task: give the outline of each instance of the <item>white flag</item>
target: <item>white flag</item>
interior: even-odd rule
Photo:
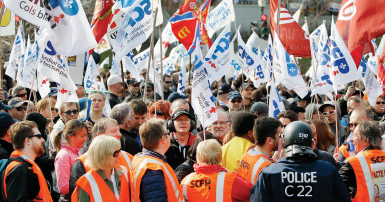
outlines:
[[[179,55],[180,54],[173,54],[175,55],[171,55],[167,58],[162,61],[163,65],[163,75],[170,75],[171,71],[173,71],[174,68],[178,59]]]
[[[116,54],[115,56],[117,61],[121,61],[125,55],[136,47],[144,42],[150,36],[153,31],[153,26],[152,5],[150,0],[137,0],[130,6],[123,19],[115,40],[113,46],[113,50]],[[139,17],[133,17],[138,16]]]
[[[8,66],[7,66],[5,74],[9,76],[13,79],[15,79],[16,75],[16,72],[18,68],[17,62],[17,58],[21,56],[23,54],[25,54],[21,52],[25,50],[22,49],[22,45],[24,42],[24,37],[23,26],[21,22],[20,25],[18,29],[18,32],[15,39],[14,43],[12,47],[11,54],[10,54]]]
[[[154,55],[155,61],[157,61],[165,57],[166,52],[171,43],[178,41],[176,37],[174,35],[171,29],[171,24],[169,21],[162,32],[162,55],[161,57],[160,50],[160,43],[159,39],[158,41],[155,45],[154,51]],[[172,55],[171,53],[170,55]],[[158,23],[158,20],[157,21]]]
[[[43,99],[44,98],[50,93],[50,83],[47,77],[38,71],[37,74],[38,90],[38,91]]]
[[[319,43],[321,32],[322,27],[326,26],[323,24],[321,24],[318,28],[313,31],[310,36],[312,37],[315,43],[315,44],[319,44]]]
[[[27,46],[25,55],[24,60],[23,80],[23,86],[30,89],[33,88],[33,90],[37,91],[37,80],[35,74],[37,66],[36,61],[37,60],[36,57],[35,53],[34,53],[32,44],[30,42],[30,36],[28,36]],[[32,83],[34,83],[33,86],[34,87],[32,87]]]
[[[191,103],[195,113],[204,127],[205,128],[218,119],[214,102],[214,97],[212,94],[209,81],[209,76],[206,70],[199,43],[201,42],[197,40],[195,52],[196,54],[193,79],[192,88],[192,103]]]
[[[16,79],[17,81],[17,85],[21,86],[25,86],[23,84],[24,68],[25,64],[25,59],[24,59],[26,52],[25,41],[24,37],[21,41],[21,53],[19,63],[17,69]]]
[[[149,48],[138,54],[133,58],[133,62],[134,61],[136,66],[139,71],[139,72],[145,69],[147,69],[148,65],[148,63],[150,52],[150,46]]]
[[[368,58],[367,65],[375,75],[377,75],[378,67],[378,63],[377,65],[378,59],[377,61],[377,56],[375,55],[376,56],[371,56]]]
[[[207,17],[206,26],[207,32],[210,37],[212,37],[215,32],[229,24],[231,24],[231,22],[235,21],[235,15],[234,8],[232,0],[223,0],[209,13]]]
[[[213,81],[219,81],[227,71],[228,66],[229,68],[230,58],[230,50],[230,30],[231,24],[230,22],[223,30],[209,50],[205,58],[205,60],[207,64],[207,69],[210,79],[211,83]]]
[[[87,51],[97,46],[97,43],[91,29],[85,13],[82,6],[80,0],[49,0],[50,5],[50,9],[46,8],[46,12],[54,17],[49,20],[52,29],[50,30],[53,37],[52,44],[55,48],[58,54],[66,56],[72,56],[82,54]]]
[[[352,57],[340,35],[332,19],[331,28],[331,38],[330,36],[331,44],[330,50],[331,60],[331,64],[332,68],[331,73],[331,81],[333,82],[333,86],[335,91],[340,88],[345,84],[359,79],[360,78],[354,61]]]
[[[104,69],[104,68],[105,65],[109,66],[109,59],[111,58],[108,57],[106,58],[105,58],[103,62],[99,65],[99,69]]]
[[[104,35],[102,39],[99,41],[98,46],[97,45],[94,49],[94,53],[95,52],[99,54],[101,54],[107,51],[111,50],[111,46],[107,38],[107,35]]]
[[[105,104],[103,108],[103,115],[107,117],[111,117],[109,115],[111,112],[111,107],[108,99],[105,99]],[[107,97],[108,97],[108,93],[109,93],[105,88],[104,84],[101,84],[100,87],[100,91],[104,93],[106,96]],[[101,75],[101,79],[103,82],[103,78]]]
[[[270,85],[271,85],[270,91],[269,106],[269,117],[277,118],[278,114],[281,112],[286,111],[283,103],[278,91],[274,82],[273,80]]]
[[[140,71],[138,69],[134,60],[134,55],[132,51],[130,51],[123,59],[122,61],[124,70],[126,70],[130,72],[132,76],[138,80],[140,80],[141,76],[140,75]]]
[[[117,76],[122,77],[121,71],[121,67],[119,61],[118,63],[114,57],[113,58],[111,68],[110,73],[111,71],[111,75],[119,75]]]
[[[179,67],[180,72],[179,75],[179,79],[178,83],[177,92],[181,94],[185,94],[184,91],[186,87],[187,80],[188,78],[185,66],[183,59],[182,62],[180,66]]]
[[[87,68],[86,71],[84,79],[84,89],[87,90],[96,90],[98,89],[97,80],[96,78],[99,74],[98,68],[96,64],[92,55],[91,55],[88,60]]]
[[[298,21],[299,21],[303,6],[303,4],[301,4],[297,10],[293,15],[294,16],[292,16],[294,20],[298,23]]]
[[[364,84],[366,91],[366,92],[370,105],[373,106],[376,104],[376,99],[383,94],[383,92],[382,88],[378,82],[376,78],[371,71],[370,68],[367,68],[364,61],[361,61],[361,63],[359,67],[359,71],[363,76]]]

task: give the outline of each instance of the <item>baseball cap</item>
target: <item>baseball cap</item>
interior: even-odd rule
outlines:
[[[179,109],[177,110],[172,114],[171,119],[174,120],[179,117],[179,116],[184,114],[189,116],[190,119],[192,119],[190,114],[188,110],[184,109]]]
[[[14,98],[12,98],[8,103],[9,106],[12,107],[19,107],[23,105],[23,104],[28,105],[28,102],[24,101],[22,98],[18,97]]]
[[[49,94],[48,92],[48,97],[55,96],[57,96],[58,91],[56,87],[51,87],[50,90]]]
[[[266,116],[268,116],[268,109],[269,111],[268,105],[263,102],[256,102],[258,103],[254,103],[251,108],[250,111],[250,112],[254,113],[256,112],[264,114]]]
[[[122,82],[122,80],[119,76],[115,75],[111,75],[107,80],[107,86],[113,85],[118,83]]]
[[[168,98],[168,102],[169,101],[172,103],[174,100],[182,98],[180,99],[186,99],[190,96],[188,95],[183,95],[177,92],[173,92],[175,93],[170,94]]]
[[[154,92],[153,92],[149,95],[149,99],[150,99],[154,100]],[[161,100],[162,99],[160,95],[157,93],[156,94],[156,100]]]
[[[141,82],[138,81],[134,78],[130,80],[129,85],[131,85],[136,84]]]
[[[253,88],[254,88],[254,85],[253,84],[245,83],[242,85],[241,84],[239,91],[243,91],[241,90],[245,89],[250,86]]]
[[[335,105],[334,101],[326,101],[324,104],[319,107],[319,112],[322,113],[324,108],[327,106],[333,106],[335,109]]]
[[[12,110],[12,107],[4,104],[4,103],[0,101],[0,111],[1,109],[8,110]]]
[[[3,128],[8,128],[13,124],[17,122],[15,119],[13,119],[11,115],[6,112],[1,112],[0,115],[0,128],[5,129]]]
[[[228,84],[224,83],[222,83],[219,87],[218,93],[221,94],[229,93],[230,92],[234,90],[230,88],[232,87]]]
[[[238,97],[241,98],[242,98],[241,94],[237,91],[233,91],[229,93],[227,100],[231,100]]]

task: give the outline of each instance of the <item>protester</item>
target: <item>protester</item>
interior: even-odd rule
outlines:
[[[312,99],[310,95],[311,95],[311,91],[308,91],[307,95],[305,97],[301,98],[297,101],[298,106],[304,109],[306,109],[307,106],[311,103],[311,99]],[[302,120],[301,118],[300,120]]]
[[[27,100],[27,98],[28,96],[26,91],[24,87],[20,86],[14,86],[12,89],[12,95],[15,99],[16,98],[18,97],[24,99],[22,100]],[[10,105],[9,103],[8,105]]]
[[[263,168],[275,162],[271,159],[271,155],[273,152],[278,150],[279,144],[280,135],[282,132],[282,125],[280,121],[276,119],[268,117],[262,117],[264,118],[257,119],[254,124],[253,133],[255,140],[255,145],[248,148],[246,152],[243,156],[238,166],[237,172],[239,175],[253,184],[256,182],[258,175]]]
[[[186,201],[196,202],[205,201],[218,201],[218,199],[222,199],[224,201],[249,201],[252,184],[235,173],[229,171],[220,165],[221,164],[222,154],[221,145],[215,140],[211,139],[199,143],[197,147],[197,162],[194,166],[194,172],[184,178],[181,183],[181,190],[183,190],[183,195]],[[194,186],[190,185],[197,181],[203,181],[205,182],[204,186]],[[210,182],[210,184],[207,187],[206,182]]]
[[[90,109],[90,113],[87,120],[88,121],[93,125],[98,121],[104,117],[105,117],[103,114],[103,109],[105,105],[106,96],[102,92],[98,91],[97,91],[89,94],[88,99],[92,101]]]
[[[250,109],[255,102],[252,98],[252,92],[254,88],[254,86],[253,84],[245,83],[240,87],[240,93],[242,94],[242,98],[243,102],[242,109],[244,109],[246,111],[250,111]]]
[[[170,94],[174,92],[175,91],[170,90],[171,86],[171,77],[169,75],[165,74],[163,77],[163,87],[164,95],[164,99],[167,100]]]
[[[229,93],[227,100],[227,104],[229,107],[229,112],[240,110],[242,110],[242,98],[241,94],[237,91],[233,91]]]
[[[118,94],[122,91],[123,87],[123,83],[121,78],[117,75],[111,75],[107,80],[108,91],[110,92],[108,95],[108,100],[110,104],[111,108],[112,108],[116,105],[122,102],[118,96]]]
[[[183,201],[182,189],[180,189],[178,180],[171,166],[167,163],[165,154],[168,150],[170,146],[170,133],[168,133],[165,125],[165,121],[161,119],[151,119],[144,123],[140,128],[139,134],[140,134],[143,145],[143,152],[136,155],[133,160],[133,169],[131,173],[135,178],[132,183],[133,189],[133,200],[145,202],[151,201],[155,198],[159,201]]]
[[[361,102],[363,102],[363,98],[364,96],[363,92],[361,92],[357,87],[357,89],[352,85],[350,85],[346,90],[346,92],[342,100],[341,98],[339,104],[341,111],[341,116],[343,116],[348,115],[349,111],[349,105],[348,107],[349,101],[349,99],[354,96],[360,98]]]
[[[8,113],[4,112],[0,112],[0,159],[7,159],[9,158],[11,153],[14,151],[11,141],[9,130],[12,125],[17,122],[17,121],[12,118]]]
[[[59,109],[55,108],[56,102],[56,100],[52,98],[47,98],[40,100],[37,104],[37,112],[41,114],[46,118],[48,119],[52,119],[52,122],[59,114]]]
[[[234,134],[234,136],[229,142],[222,146],[222,166],[226,168],[232,172],[236,172],[240,161],[243,155],[247,150],[251,146],[255,143],[255,139],[253,133],[254,120],[258,118],[256,115],[249,112],[238,112],[233,118],[232,128],[231,129]]]
[[[231,130],[232,122],[231,115],[230,117],[229,113],[222,109],[219,109],[215,112],[217,112],[218,119],[214,122],[211,125],[211,131],[219,141],[222,145],[223,141],[223,140],[227,132]]]
[[[362,121],[356,126],[353,133],[353,137],[350,141],[354,143],[356,156],[352,156],[343,161],[340,171],[341,176],[352,201],[375,201],[374,189],[372,173],[373,166],[384,161],[385,153],[381,149],[381,136],[382,134],[377,124],[367,121]]]
[[[19,97],[15,97],[17,98],[12,98],[8,103],[9,106],[12,107],[12,110],[8,110],[9,114],[13,117],[11,118],[21,121],[23,121],[27,113],[26,114],[27,108],[28,102],[27,102],[23,99]]]
[[[119,159],[121,148],[120,143],[117,139],[104,135],[102,135],[95,138],[91,144],[88,151],[87,158],[85,162],[86,165],[92,169],[76,181],[76,188],[72,196],[72,201],[92,202],[101,201],[117,201],[121,202],[126,201],[131,201],[130,192],[130,173],[126,169],[120,170],[125,167],[119,167]]]
[[[282,127],[284,128],[290,123],[296,121],[298,121],[298,116],[295,112],[288,110],[289,111],[284,111],[279,113],[277,117],[278,120],[282,123]]]
[[[139,85],[140,87],[140,82],[138,82],[135,78],[131,80],[130,79],[129,86],[129,91],[127,95],[128,95],[127,98],[129,98],[140,99],[141,97],[140,90]]]
[[[320,120],[313,120],[311,121],[314,125],[316,130],[317,141],[316,146],[319,150],[328,152],[328,153],[333,155],[335,151],[335,147],[336,141],[335,143],[335,138],[334,134],[330,131],[327,125],[324,121]]]
[[[143,98],[144,95],[147,100],[148,100],[151,93],[154,92],[154,84],[151,82],[149,82],[151,81],[147,82],[147,89],[146,92],[144,92],[145,88],[145,84],[146,82],[144,82],[143,79],[140,85],[140,91]]]
[[[322,114],[320,114],[319,109],[319,105],[317,104],[312,103],[308,105],[307,106],[305,109],[305,119],[308,120],[312,120],[316,119],[323,120],[322,118]]]
[[[137,154],[137,153],[141,151],[139,144],[135,139],[137,136],[137,134],[130,131],[133,126],[134,122],[134,111],[133,111],[128,103],[120,103],[113,108],[110,114],[110,118],[111,118],[117,121],[120,132],[122,136],[120,139],[121,143],[121,147],[123,151],[127,152],[133,156]]]
[[[343,182],[336,167],[325,161],[316,160],[316,156],[310,145],[314,144],[312,128],[304,122],[297,121],[291,123],[284,129],[283,136],[285,158],[281,158],[278,162],[263,169],[260,173],[256,182],[251,191],[250,201],[292,201],[301,199],[301,201],[350,201],[346,188],[343,187]],[[308,187],[302,185],[305,181]],[[304,192],[302,198],[302,188]]]
[[[85,123],[80,120],[71,120],[66,123],[64,130],[59,132],[56,136],[54,144],[58,151],[55,160],[55,170],[58,190],[61,196],[60,197],[62,201],[70,200],[69,187],[69,182],[71,167],[80,155],[80,149],[83,148],[83,145],[87,140],[88,135],[87,134],[88,130]],[[62,137],[66,139],[66,143],[61,144],[61,139]]]
[[[135,140],[137,141],[140,147],[141,148],[142,148],[142,144],[140,140],[139,131],[140,126],[146,121],[146,118],[148,111],[146,104],[142,101],[144,100],[136,99],[134,99],[129,102],[131,108],[134,112],[134,121],[133,126],[130,131],[131,132],[136,133],[137,135]]]
[[[81,85],[77,86],[77,88],[76,92],[77,96],[79,99],[87,96],[86,95],[84,88],[82,87],[84,86],[79,86]]]
[[[159,118],[164,120],[168,120],[169,119],[171,115],[169,113],[171,104],[169,101],[165,100],[158,100],[155,104],[154,102],[150,108],[149,113],[152,119],[153,118]],[[156,112],[155,110],[156,108]]]
[[[171,81],[172,81],[171,85],[171,89],[173,92],[177,92],[177,90],[179,79],[179,72],[174,72],[176,73],[171,74]]]
[[[49,202],[53,202],[44,176],[38,165],[34,162],[35,158],[44,154],[44,150],[42,146],[44,144],[44,140],[41,135],[36,124],[31,121],[21,121],[23,122],[18,122],[11,126],[10,131],[10,138],[15,151],[11,153],[9,164],[5,170],[4,174],[3,189],[3,201],[32,201],[41,200]]]
[[[50,90],[49,94],[48,92],[48,97],[51,98],[55,99],[56,100],[57,100],[57,96],[58,92],[57,87],[51,87]]]
[[[266,117],[265,116],[267,117],[268,116],[268,112],[269,108],[268,105],[263,102],[258,102],[254,103],[251,107],[250,112],[255,114],[259,117],[258,118]]]
[[[338,134],[338,138],[340,141],[344,139],[346,134],[347,128],[341,124],[341,114],[338,104],[336,109],[335,104],[335,102],[333,101],[327,101],[322,105],[320,106],[319,110],[328,126],[331,132],[336,136],[336,134]],[[338,133],[336,133],[336,129],[338,126]],[[337,120],[336,117],[336,112],[337,114]]]
[[[359,97],[355,96],[352,96],[348,99],[347,104],[347,113],[349,113],[345,115],[341,118],[341,122],[344,126],[348,126],[349,120],[349,118],[351,113],[356,107],[363,106],[363,102],[362,101]]]
[[[382,122],[384,119],[385,106],[385,102],[384,97],[381,96],[376,99],[375,107],[374,105],[372,108],[372,112],[374,115],[374,121],[378,122]],[[10,105],[9,103],[8,105]]]
[[[298,117],[298,120],[304,120],[306,119],[305,112],[305,108],[300,107],[294,104],[292,104],[288,106],[287,109],[288,110],[292,111],[296,113]]]
[[[227,99],[230,92],[234,90],[232,88],[231,90],[231,85],[225,83],[221,83],[219,87],[218,92],[217,99],[222,102],[225,103],[227,103]],[[216,96],[215,94],[214,96]]]

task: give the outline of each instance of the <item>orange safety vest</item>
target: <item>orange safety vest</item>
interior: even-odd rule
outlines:
[[[357,188],[356,194],[352,201],[353,202],[374,202],[376,201],[375,197],[375,193],[372,175],[371,168],[371,164],[382,162],[385,157],[385,153],[380,150],[367,150],[359,153],[355,156],[347,158],[355,173]]]
[[[348,146],[344,144],[343,145],[339,147],[339,151],[342,153],[345,158],[346,159],[352,156],[356,156],[355,152],[352,152],[348,151]]]
[[[262,153],[255,150],[255,145],[249,147],[245,154],[243,156],[238,167],[237,172],[240,176],[246,179],[252,183],[253,184],[256,182],[258,175],[262,169],[271,164],[273,164],[272,163],[266,155]]]
[[[131,169],[133,157],[132,155],[124,151],[121,151],[119,159],[119,164],[123,171],[129,171]],[[82,163],[84,167],[86,172],[90,171],[91,169],[90,167],[86,166],[85,161],[87,157],[87,153],[85,153],[79,157],[78,158]],[[124,167],[126,168],[123,168]]]
[[[40,190],[37,196],[34,200],[34,201],[38,201],[51,202],[53,201],[50,194],[46,181],[46,180],[39,166],[26,155],[18,150],[14,150],[16,151],[12,152],[10,158],[16,157],[20,157],[22,158],[29,163],[32,164],[32,169],[35,174],[37,174],[39,183]],[[7,176],[10,171],[17,165],[23,163],[16,161],[12,161],[6,168],[4,176]],[[4,177],[3,182],[3,184],[5,196],[7,199],[6,179],[6,177]],[[24,176],[19,176],[22,177]]]
[[[141,181],[147,169],[154,170],[160,170],[164,173],[166,187],[167,191],[168,201],[171,202],[184,202],[183,196],[179,186],[179,183],[173,169],[170,166],[170,165],[157,158],[149,156],[139,157],[135,156],[133,160],[133,168],[131,173],[132,177],[131,180],[131,184],[133,188],[133,201],[140,202],[140,187]]]
[[[76,188],[70,199],[75,202],[78,201],[78,189],[79,187],[87,193],[90,197],[90,202],[100,202],[104,201],[113,202],[118,202],[118,201],[115,195],[99,174],[95,170],[91,170],[77,180],[76,184]],[[120,176],[120,184],[121,184],[119,196],[119,202],[125,202],[130,201],[130,189],[128,172],[124,172],[124,174]]]
[[[221,172],[210,174],[198,174],[194,172],[190,174],[183,179],[181,183],[181,188],[183,191],[183,195],[186,201],[192,202],[196,201],[198,202],[202,201],[215,202],[231,202],[232,200],[231,194],[232,190],[233,182],[237,175],[232,172]]]

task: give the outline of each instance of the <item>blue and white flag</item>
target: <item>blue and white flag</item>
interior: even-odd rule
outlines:
[[[207,17],[206,26],[207,32],[210,37],[212,37],[214,33],[234,21],[235,21],[235,14],[234,10],[233,1],[231,0],[222,0],[215,8],[211,10]]]
[[[210,79],[211,82],[215,81],[219,81],[227,71],[228,66],[229,68],[230,58],[230,33],[231,23],[229,23],[223,30],[209,50],[205,58],[205,60],[207,64],[207,69]]]
[[[243,68],[244,74],[249,75],[259,66],[257,65],[261,65],[263,62],[260,58],[247,47],[246,46],[241,37],[239,29],[238,29],[237,35],[238,33],[238,57],[241,67]]]
[[[24,59],[24,63],[23,78],[22,76],[23,81],[22,82],[24,87],[29,88],[29,89],[33,88],[33,90],[37,91],[37,80],[35,74],[37,66],[36,61],[35,54],[33,50],[33,48],[34,48],[30,42],[30,37],[28,34],[28,38],[26,51]],[[33,86],[32,88],[32,83],[34,83]]]
[[[268,74],[266,68],[266,64],[264,60],[262,55],[263,55],[261,50],[260,50],[258,46],[258,56],[263,62],[259,65],[257,67],[251,76],[252,80],[253,83],[255,88],[257,88],[261,85],[260,84],[268,82]]]
[[[25,39],[23,38],[21,42],[21,52],[20,59],[18,64],[16,77],[17,85],[21,86],[25,86],[23,84],[24,68],[25,64],[25,59],[24,59],[26,54]]]
[[[367,67],[367,65],[366,61],[364,57],[363,56],[358,69],[358,70],[363,79],[366,92],[370,105],[373,106],[376,104],[376,99],[383,94],[383,90],[375,76],[373,74],[370,68]]]
[[[91,55],[88,60],[88,63],[84,79],[84,88],[86,91],[89,90],[99,90],[96,77],[99,75],[98,67],[97,66],[92,55]]]
[[[50,92],[50,83],[47,77],[40,72],[38,70],[37,74],[38,90],[38,91],[42,98],[45,98]]]
[[[322,27],[326,25],[323,24],[321,25],[316,29],[312,32],[310,36],[312,37],[316,45],[320,44],[319,43],[321,32]]]
[[[273,69],[275,78],[277,83],[283,83],[281,84],[290,90],[294,90],[301,98],[305,97],[307,95],[308,91],[307,87],[300,72],[295,63],[291,58],[280,41],[277,34],[275,32],[274,41],[274,46]]]
[[[15,79],[16,75],[16,71],[18,70],[18,63],[17,59],[23,54],[24,54],[22,46],[24,43],[24,35],[22,22],[20,22],[20,25],[18,29],[18,32],[15,39],[14,43],[12,47],[11,54],[10,54],[8,66],[7,66],[5,74],[9,76],[13,79]]]
[[[121,61],[125,55],[136,47],[143,43],[149,37],[153,31],[153,25],[152,4],[150,0],[137,0],[131,5],[125,14],[117,34],[114,42],[113,49],[117,61]]]
[[[150,46],[149,48],[140,53],[135,56],[134,57],[133,59],[137,68],[139,71],[139,72],[145,69],[147,69],[148,65],[149,58],[150,52]]]
[[[195,49],[196,55],[195,62],[193,79],[192,88],[192,93],[191,97],[192,103],[191,103],[195,113],[199,119],[203,126],[203,128],[207,127],[218,119],[216,111],[216,107],[214,103],[214,97],[212,94],[209,81],[209,76],[206,70],[199,43],[201,42],[197,38],[196,48]]]
[[[185,65],[183,59],[182,62],[180,66],[179,67],[179,79],[178,83],[177,92],[181,94],[185,94],[184,91],[186,87],[187,80],[188,78]]]
[[[331,80],[333,83],[333,87],[336,92],[339,89],[343,88],[344,84],[360,79],[355,63],[342,38],[332,19],[331,28],[331,34],[330,38],[331,42],[330,52],[332,69],[331,70]]]
[[[105,104],[103,108],[103,115],[107,117],[111,117],[109,115],[111,111],[111,107],[108,99],[105,99]],[[106,96],[107,97],[108,97],[108,93],[109,93],[105,88],[104,84],[102,84],[101,83],[100,88],[99,90],[105,94]],[[103,81],[103,77],[101,77],[102,82]]]
[[[120,63],[116,61],[115,57],[113,57],[111,68],[110,70],[111,74],[112,75],[116,75],[120,77],[122,76],[121,73],[121,68]]]
[[[278,114],[281,112],[286,111],[283,103],[277,88],[273,80],[270,83],[271,87],[269,101],[269,117],[277,118]]]
[[[171,55],[167,58],[163,59],[162,63],[163,67],[162,66],[163,70],[163,75],[170,75],[171,77],[171,70],[172,72],[175,68],[175,66],[179,56],[179,54],[173,54],[175,55]]]
[[[377,57],[375,54],[374,56],[370,56],[368,59],[367,63],[367,67],[369,67],[374,74],[377,75],[378,67],[377,61],[378,63]]]
[[[266,52],[265,50],[265,53],[266,57],[264,57],[265,65],[266,63],[266,68],[268,76],[269,81],[268,79],[267,87],[270,86],[270,82],[272,81],[273,75],[273,57],[272,53],[273,49],[273,45],[270,33],[269,35],[268,42],[268,47]]]
[[[140,75],[140,71],[138,69],[134,60],[134,55],[132,51],[130,51],[123,59],[122,61],[124,70],[126,70],[130,72],[133,77],[139,80],[140,80],[141,76]]]

